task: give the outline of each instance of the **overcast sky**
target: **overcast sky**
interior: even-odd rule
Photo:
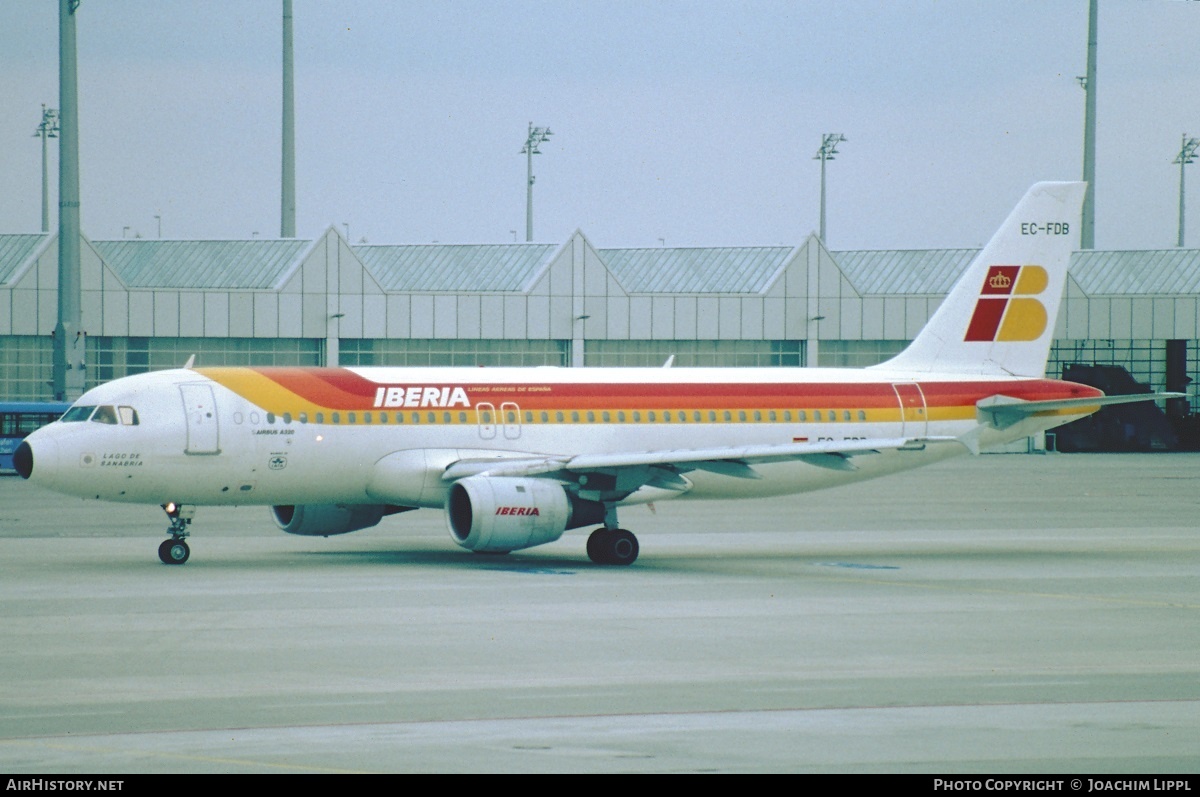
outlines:
[[[331,225],[373,243],[478,243],[525,240],[525,160],[521,152],[529,121],[554,131],[535,159],[534,240],[559,243],[579,228],[599,247],[797,244],[818,227],[819,163],[813,159],[823,133],[842,132],[848,140],[828,168],[828,241],[832,249],[981,246],[1031,182],[1081,178],[1084,95],[1075,78],[1086,72],[1087,0],[755,0],[527,0],[294,0],[298,237],[314,238]],[[157,235],[157,215],[166,239],[277,237],[280,231],[281,1],[270,0],[83,0],[77,16],[83,232],[94,239]],[[1175,0],[1099,0],[1097,248],[1169,248],[1176,243],[1179,169],[1172,163],[1185,131],[1200,136],[1200,3]],[[58,107],[58,4],[49,0],[5,0],[0,6],[0,232],[36,232],[40,226],[40,145],[33,135],[44,103]],[[52,226],[57,202],[57,147],[52,144]],[[1189,168],[1194,207],[1200,206],[1200,169]],[[1200,246],[1199,207],[1188,240]]]

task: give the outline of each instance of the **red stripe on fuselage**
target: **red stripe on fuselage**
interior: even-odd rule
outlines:
[[[472,407],[484,401],[497,407],[509,401],[529,410],[588,409],[772,409],[779,408],[851,409],[896,408],[898,401],[892,381],[865,383],[814,383],[792,382],[758,383],[653,383],[565,383],[539,382],[471,384],[453,381],[453,373],[447,372],[448,381],[435,382],[427,380],[407,383],[398,386],[463,387]],[[398,384],[377,382],[345,369],[264,367],[250,369],[304,400],[331,410],[379,410],[375,403],[378,389]],[[998,394],[1025,400],[1038,400],[1100,396],[1102,392],[1087,386],[1054,380],[993,381],[984,379],[958,382],[922,382],[917,380],[928,408],[971,406],[979,399]]]

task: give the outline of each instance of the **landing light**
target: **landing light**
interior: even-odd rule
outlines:
[[[190,520],[194,516],[195,510],[195,505],[181,505],[176,502],[168,502],[161,505],[168,517],[174,520],[179,519]]]

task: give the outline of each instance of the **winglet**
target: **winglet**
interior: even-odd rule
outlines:
[[[196,358],[196,354],[191,354],[182,368],[190,370],[193,369]]]

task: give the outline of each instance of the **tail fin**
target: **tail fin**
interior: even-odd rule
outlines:
[[[875,368],[888,371],[1005,374],[1034,377],[1043,376],[1072,253],[1079,239],[1081,212],[1086,182],[1044,182],[1033,185],[996,233],[963,274],[915,340],[900,354]]]

